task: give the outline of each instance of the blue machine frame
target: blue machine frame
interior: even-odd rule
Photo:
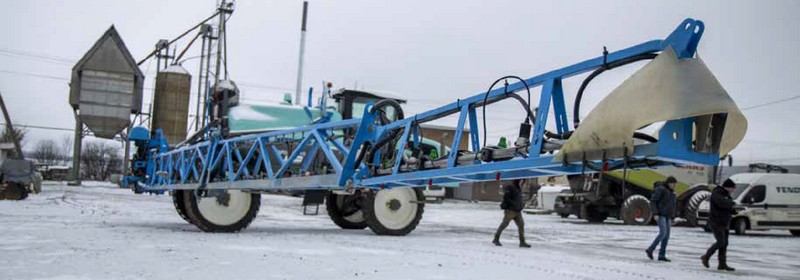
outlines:
[[[375,143],[388,136],[388,132],[404,129],[399,143],[418,142],[420,136],[416,125],[455,114],[459,115],[452,147],[459,147],[464,128],[468,124],[472,152],[478,153],[481,148],[476,108],[507,98],[507,92],[516,92],[526,89],[522,81],[488,92],[488,102],[484,104],[485,92],[428,111],[383,125],[374,124],[378,113],[370,113],[371,104],[366,107],[363,118],[332,122],[319,123],[293,129],[234,137],[227,139],[212,135],[202,142],[168,151],[162,149],[164,141],[156,132],[150,141],[162,144],[148,144],[147,177],[130,179],[136,187],[148,191],[160,191],[178,189],[238,189],[255,190],[298,189],[323,189],[328,190],[362,188],[374,189],[423,186],[437,184],[577,174],[595,172],[586,168],[587,163],[602,165],[624,164],[627,160],[644,159],[659,160],[661,164],[688,163],[717,165],[719,154],[695,152],[692,148],[691,131],[694,118],[667,121],[660,132],[658,143],[636,145],[633,154],[623,158],[612,158],[587,162],[576,156],[562,162],[552,162],[555,155],[541,154],[548,114],[552,108],[558,133],[565,133],[569,131],[561,80],[601,67],[605,64],[647,53],[659,52],[671,47],[680,58],[692,58],[705,28],[701,21],[687,19],[664,40],[654,40],[526,79],[525,81],[530,88],[541,86],[541,94],[531,139],[530,152],[507,161],[493,162],[476,161],[468,165],[458,165],[457,152],[450,153],[446,168],[401,172],[401,157],[397,157],[390,174],[373,177],[364,165],[355,166],[358,149],[352,150],[336,137],[346,129],[356,129],[356,134],[349,147],[361,147],[364,142]],[[311,161],[319,152],[334,169],[323,172],[310,170]],[[366,160],[376,162],[381,158],[379,154]],[[405,145],[399,145],[398,155],[404,153]],[[301,173],[287,176],[292,168]],[[674,131],[683,136],[673,140]]]

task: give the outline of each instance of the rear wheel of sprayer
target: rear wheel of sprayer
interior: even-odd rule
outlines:
[[[343,229],[363,229],[367,227],[362,208],[364,199],[360,191],[359,191],[351,195],[342,195],[331,192],[326,196],[326,207],[328,215],[335,224]]]
[[[191,190],[176,190],[171,192],[173,204],[177,212],[182,219],[190,223],[192,223],[191,219],[188,217],[187,212],[185,205],[185,201],[184,196],[185,198],[187,192],[191,192]]]
[[[203,191],[190,191],[184,192],[184,205],[187,215],[192,223],[201,230],[207,232],[237,232],[247,227],[255,218],[258,212],[260,205],[260,194],[256,193],[251,193],[240,190],[205,190]]]
[[[369,228],[378,235],[386,235],[401,236],[406,235],[415,229],[421,220],[424,209],[424,204],[425,198],[421,189],[415,188],[398,188],[394,189],[388,189],[366,192],[363,205],[363,210],[365,221]]]

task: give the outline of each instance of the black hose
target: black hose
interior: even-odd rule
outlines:
[[[570,138],[574,131],[570,131],[565,133],[559,134],[554,133],[549,131],[545,131],[545,136],[552,139],[562,140],[566,140]],[[651,143],[655,143],[659,141],[654,137],[650,135],[640,132],[634,132],[633,137],[633,138],[643,140]]]
[[[597,69],[588,76],[582,83],[577,94],[576,98],[574,102],[573,115],[573,123],[575,128],[577,128],[579,124],[580,120],[579,111],[580,113],[580,106],[583,94],[585,90],[588,85],[593,79],[607,70],[609,70],[635,62],[639,61],[644,60],[654,59],[658,54],[652,53],[645,53],[620,60],[610,63],[606,64],[602,67]]]
[[[482,108],[483,128],[483,133],[484,137],[483,142],[485,148],[487,140],[486,111],[487,101],[489,94],[497,83],[501,81],[509,78],[516,79],[522,82],[526,89],[528,96],[528,101],[526,102],[520,97],[514,93],[505,92],[506,95],[510,95],[516,99],[522,104],[526,111],[527,115],[526,122],[529,121],[531,125],[535,124],[535,115],[531,112],[530,107],[530,99],[531,97],[530,88],[525,80],[517,76],[509,75],[500,78],[493,82],[487,91],[484,97]],[[506,82],[506,87],[508,85]]]
[[[395,119],[400,120],[404,118],[404,114],[401,106],[397,101],[390,99],[385,99],[377,102],[370,108],[370,113],[373,114],[377,111],[381,111],[380,119],[381,125],[386,125],[389,121],[385,114],[386,114],[384,107],[390,106],[394,108],[395,112]],[[385,138],[381,140],[374,145],[372,145],[368,142],[364,143],[360,152],[354,164],[354,168],[358,168],[366,155],[369,153],[370,157],[379,149],[381,148],[391,140],[395,138],[403,128],[389,132],[391,133]]]

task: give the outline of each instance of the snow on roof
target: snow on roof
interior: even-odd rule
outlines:
[[[172,65],[163,70],[161,70],[161,72],[168,73],[173,73],[184,74],[189,75],[189,72],[184,68],[180,65],[177,64],[173,65]]]
[[[238,93],[238,88],[235,83],[231,80],[226,79],[226,80],[220,80],[216,87],[216,90],[229,90],[234,91]]]

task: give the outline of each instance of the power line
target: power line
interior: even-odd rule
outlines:
[[[31,73],[14,71],[6,70],[0,70],[0,73],[12,74],[13,75],[26,76],[42,78],[49,79],[65,81],[69,81],[69,79],[62,77],[53,76],[40,74]]]
[[[767,106],[786,102],[797,99],[800,99],[800,95],[796,95],[791,97],[790,97],[765,103],[751,106],[747,107],[741,109],[742,111],[754,109]]]
[[[74,131],[74,128],[65,128],[57,127],[43,126],[33,125],[17,124],[13,124],[14,127],[16,127],[30,128],[37,129],[51,130],[66,131]],[[5,123],[0,123],[0,125],[5,125]]]
[[[19,50],[3,48],[0,48],[0,54],[29,58],[48,62],[52,62],[64,64],[73,64],[78,61],[72,59],[61,57],[44,54]]]

